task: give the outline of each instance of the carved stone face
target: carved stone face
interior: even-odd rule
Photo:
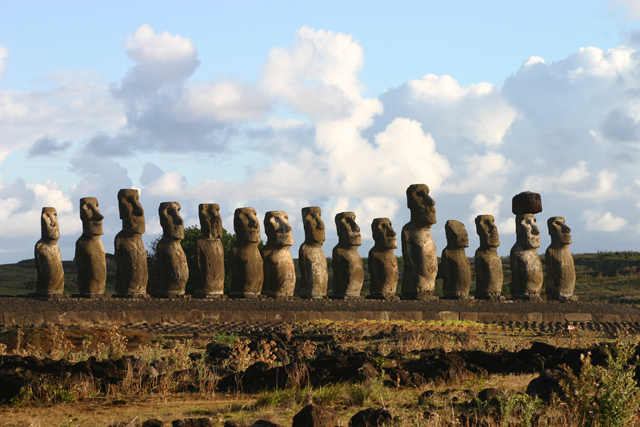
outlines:
[[[336,214],[335,221],[340,244],[347,246],[361,246],[361,236],[359,227],[355,221],[356,215],[352,212],[344,212]]]
[[[325,230],[324,223],[321,218],[321,207],[306,207],[302,209],[302,214],[305,233],[305,243],[310,244],[322,244],[325,240]]]
[[[536,219],[534,214],[520,214],[516,216],[516,228],[517,240],[523,248],[532,249],[540,247],[540,231],[536,224]]]
[[[58,240],[60,237],[59,227],[57,213],[56,209],[52,207],[43,207],[41,215],[41,235],[42,239],[49,240]]]
[[[97,199],[93,197],[80,198],[80,217],[83,224],[83,234],[94,236],[98,236],[103,234],[102,221],[104,218],[98,208],[99,204]]]
[[[268,239],[267,244],[275,246],[289,246],[293,245],[292,229],[289,223],[288,216],[284,211],[270,211],[265,214],[264,222],[265,230]]]
[[[407,205],[411,212],[411,221],[414,222],[431,225],[436,223],[436,215],[435,202],[429,195],[429,187],[424,184],[413,184],[407,188]]]
[[[180,204],[177,202],[162,202],[159,207],[159,211],[160,223],[163,229],[163,238],[174,240],[180,240],[185,238],[184,230],[184,224],[179,212],[181,208]]]
[[[201,227],[201,234],[203,238],[209,239],[213,238],[218,239],[222,238],[223,232],[222,219],[219,212],[219,204],[199,204],[199,216]]]
[[[455,220],[448,220],[445,225],[445,232],[448,246],[452,247],[461,248],[465,248],[469,246],[468,234],[465,227],[463,223]]]
[[[234,213],[234,229],[238,242],[243,243],[260,243],[260,228],[256,212],[252,207],[237,208]]]
[[[476,227],[476,231],[480,238],[480,247],[500,247],[499,235],[498,230],[494,223],[495,219],[492,215],[480,215],[475,218]]]
[[[565,224],[565,218],[557,216],[549,218],[547,222],[548,224],[549,233],[551,237],[552,243],[556,243],[566,245],[572,243],[571,233],[571,229]]]
[[[387,218],[377,218],[373,220],[371,227],[373,238],[375,242],[375,246],[383,248],[392,249],[397,248],[396,232],[393,230],[391,221]]]
[[[118,193],[120,219],[122,219],[123,225],[123,230],[136,234],[143,234],[145,231],[145,222],[144,211],[139,201],[138,190],[132,189],[121,189]]]

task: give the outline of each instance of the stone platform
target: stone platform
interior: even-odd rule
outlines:
[[[254,300],[232,299],[225,300],[165,299],[150,298],[137,300],[107,299],[92,300],[71,298],[60,300],[37,300],[19,297],[0,297],[0,326],[5,328],[14,326],[25,327],[45,325],[84,326],[153,324],[203,324],[301,322],[313,320],[342,321],[372,320],[397,321],[464,320],[488,323],[497,322],[562,323],[583,322],[606,323],[640,323],[640,308],[632,305],[586,302],[573,302],[565,303],[549,302],[531,303],[527,302],[453,301],[449,300],[433,301],[393,301],[371,300],[352,301],[328,300]]]

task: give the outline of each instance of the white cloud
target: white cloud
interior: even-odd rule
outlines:
[[[616,216],[610,212],[604,212],[587,209],[583,211],[580,217],[586,224],[586,231],[593,231],[612,232],[619,231],[627,225],[627,221],[623,218]]]
[[[598,172],[597,177],[592,177],[592,175],[587,169],[587,163],[583,161],[579,161],[577,166],[566,170],[559,176],[541,175],[531,175],[526,178],[524,182],[523,187],[529,190],[539,192],[558,192],[571,195],[576,198],[593,200],[595,201],[613,199],[618,197],[619,193],[614,186],[618,175],[605,169]]]
[[[220,122],[255,119],[260,117],[268,111],[270,106],[268,98],[251,83],[239,81],[228,80],[210,84],[201,83],[194,85],[188,89],[174,107],[174,114],[184,121],[191,121],[195,119],[211,118]]]
[[[452,193],[467,193],[475,191],[483,191],[489,187],[494,191],[499,191],[503,189],[509,176],[513,171],[513,164],[501,154],[493,151],[484,154],[475,154],[466,156],[462,156],[462,162],[458,162],[457,174],[452,175],[448,183],[443,186],[444,191]]]
[[[263,69],[263,87],[273,96],[281,97],[297,110],[314,117],[338,119],[349,115],[356,106],[354,102],[363,101],[360,94],[363,88],[357,74],[364,61],[364,53],[358,42],[350,35],[322,30],[315,30],[308,27],[302,27],[296,31],[292,45],[289,49],[275,48],[269,52],[269,57]]]
[[[124,123],[124,114],[121,103],[113,98],[107,84],[83,80],[87,77],[83,74],[69,75],[68,79],[54,89],[46,91],[32,91],[20,92],[12,90],[0,91],[0,134],[4,135],[0,140],[0,160],[14,150],[29,146],[45,136],[64,141],[76,141],[88,137],[99,129],[105,131],[115,130]]]
[[[190,39],[164,32],[158,34],[146,23],[137,29],[132,36],[128,37],[125,42],[125,53],[138,64],[129,70],[122,82],[122,91],[127,92],[133,91],[138,92],[154,91],[168,83],[180,83],[191,75],[200,64],[197,58],[198,52],[194,44]]]
[[[383,217],[390,218],[394,218],[400,206],[397,200],[393,198],[377,197],[368,197],[360,200],[358,204],[353,209],[356,215],[356,219],[361,229],[362,238],[368,240],[372,240],[372,235],[371,224],[373,219]],[[398,224],[394,224],[394,229],[398,234],[402,225]]]
[[[412,80],[397,88],[390,89],[380,96],[385,106],[384,118],[390,119],[395,115],[414,119],[422,123],[426,131],[434,135],[436,140],[447,145],[458,147],[467,142],[498,147],[517,113],[505,103],[500,90],[487,83],[480,83],[462,87],[451,75],[439,76],[428,74],[420,79]]]
[[[225,225],[231,229],[233,208],[250,205],[262,212],[277,209],[288,210],[298,243],[302,235],[298,209],[312,204],[323,207],[328,229],[332,229],[335,212],[355,210],[365,238],[369,238],[370,220],[387,215],[398,229],[409,217],[404,191],[410,183],[428,183],[437,202],[439,224],[433,227],[434,238],[444,245],[443,225],[446,219],[468,217],[471,230],[476,214],[493,213],[501,235],[515,232],[509,201],[522,190],[540,191],[545,208],[561,213],[573,223],[574,250],[598,250],[581,247],[581,233],[593,230],[628,230],[626,219],[640,207],[637,168],[640,157],[640,89],[640,54],[625,45],[606,51],[586,46],[561,61],[546,63],[541,57],[529,57],[501,88],[484,82],[462,86],[453,76],[425,74],[389,90],[378,98],[366,97],[359,73],[366,62],[362,45],[350,35],[304,27],[297,31],[290,46],[275,48],[267,53],[260,80],[253,82],[230,77],[197,82],[191,77],[201,62],[193,40],[143,25],[124,41],[124,50],[135,63],[112,89],[93,72],[59,72],[49,76],[55,87],[47,91],[0,91],[0,157],[21,148],[37,153],[54,153],[58,168],[62,158],[79,178],[73,185],[20,181],[0,187],[0,237],[38,233],[40,208],[46,203],[60,205],[60,216],[70,215],[60,230],[76,230],[77,212],[67,206],[82,196],[97,196],[105,213],[105,233],[116,233],[120,227],[115,196],[117,189],[131,187],[130,172],[140,177],[142,202],[147,210],[148,236],[161,232],[155,211],[160,201],[181,201],[184,218],[197,224],[197,203],[218,202],[224,211]],[[330,232],[325,247],[329,251],[336,232]],[[87,141],[82,150],[76,150],[80,141]],[[116,162],[110,158],[129,156]],[[595,205],[606,200],[606,208]]]

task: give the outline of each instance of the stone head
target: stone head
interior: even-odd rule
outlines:
[[[58,218],[56,209],[52,207],[43,207],[41,215],[41,236],[43,240],[50,240],[57,241],[60,237]]]
[[[104,217],[98,209],[99,204],[97,198],[91,197],[80,198],[80,216],[83,226],[83,234],[94,236],[98,236],[103,234],[102,221]]]
[[[465,227],[463,223],[455,220],[448,220],[445,225],[445,231],[447,242],[447,247],[464,248],[469,246],[468,234]]]
[[[123,230],[136,234],[143,234],[145,231],[145,222],[144,211],[139,201],[139,195],[138,190],[132,189],[122,189],[118,192],[119,210],[120,218],[123,223]]]
[[[391,221],[387,218],[375,218],[372,222],[371,226],[372,230],[372,234],[376,247],[382,248],[393,249],[397,248],[396,232],[393,230]]]
[[[556,243],[564,245],[572,244],[571,233],[571,229],[567,226],[563,217],[556,216],[549,218],[547,222],[548,226],[549,234],[551,238],[552,243]]]
[[[407,199],[407,205],[411,212],[411,221],[426,225],[431,225],[436,223],[436,215],[435,202],[429,195],[429,187],[425,184],[413,184],[408,187],[406,191]]]
[[[540,248],[540,231],[536,224],[536,219],[534,214],[526,213],[528,214],[518,214],[516,217],[516,228],[517,242],[524,248],[529,249]]]
[[[335,221],[340,244],[347,246],[361,246],[361,238],[360,229],[355,220],[356,216],[354,212],[344,212],[336,214]]]
[[[480,239],[480,247],[484,248],[489,247],[500,247],[499,235],[498,230],[495,224],[495,218],[491,215],[479,215],[475,218],[476,230],[478,235]]]
[[[159,211],[160,223],[163,229],[163,238],[171,240],[181,240],[185,238],[184,227],[184,223],[179,212],[181,208],[180,204],[177,202],[164,202],[159,205]]]
[[[323,220],[321,218],[321,207],[306,207],[302,209],[302,213],[305,235],[305,244],[322,244],[325,240],[325,229]]]
[[[264,221],[265,233],[267,236],[267,244],[275,246],[289,246],[293,245],[292,229],[289,223],[288,216],[284,211],[270,211],[265,214]]]
[[[210,238],[218,239],[222,238],[223,234],[222,218],[219,212],[219,204],[199,204],[199,217],[201,228],[201,236],[206,239],[212,239]]]
[[[234,229],[238,242],[243,244],[250,243],[260,243],[260,230],[259,223],[256,212],[252,207],[245,207],[236,209],[234,213]]]

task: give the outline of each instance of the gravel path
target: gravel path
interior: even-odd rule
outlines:
[[[148,299],[140,300],[114,299],[92,300],[71,298],[62,300],[41,300],[19,297],[0,297],[0,312],[34,312],[53,311],[64,312],[87,311],[156,310],[187,310],[244,311],[418,311],[490,312],[511,313],[515,312],[560,313],[578,313],[636,315],[640,314],[640,307],[636,305],[614,304],[603,302],[572,302],[568,303],[550,302],[537,303],[519,302],[458,301],[446,300],[425,302],[421,301],[395,301],[391,302],[374,300],[351,301],[329,300],[312,301],[308,300],[251,300],[237,299],[221,300],[185,299]]]

